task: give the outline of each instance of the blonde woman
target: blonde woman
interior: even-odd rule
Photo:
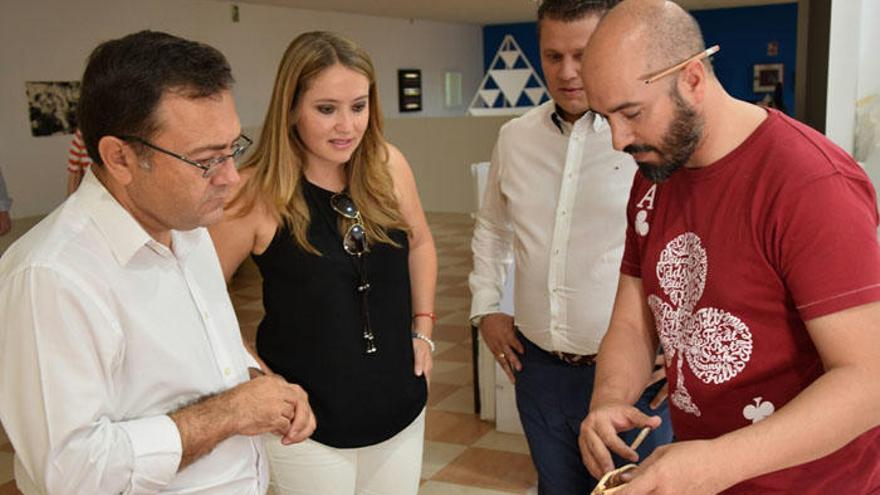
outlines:
[[[257,353],[271,370],[308,391],[318,426],[310,441],[288,446],[267,438],[274,490],[279,494],[414,494],[418,491],[422,454],[427,380],[432,364],[436,254],[410,167],[400,152],[384,140],[373,66],[367,54],[350,41],[330,32],[308,32],[295,39],[282,57],[265,123],[254,153],[242,168],[242,186],[227,209],[226,219],[211,231],[227,279],[249,254],[262,272],[265,314],[257,333]]]

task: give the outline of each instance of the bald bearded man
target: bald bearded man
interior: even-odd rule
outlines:
[[[627,0],[603,17],[584,54],[585,87],[592,109],[608,118],[615,148],[632,154],[640,169],[630,195],[626,246],[611,324],[600,349],[591,412],[582,425],[579,441],[585,465],[595,477],[613,468],[609,450],[637,462],[638,456],[621,441],[616,432],[659,424],[659,418],[646,416],[632,407],[647,382],[658,342],[665,351],[671,416],[677,443],[658,449],[625,479],[631,480],[622,494],[878,493],[880,485],[880,330],[880,248],[877,241],[878,214],[873,186],[852,158],[816,131],[779,113],[732,98],[715,78],[697,21],[674,3],[657,0]]]

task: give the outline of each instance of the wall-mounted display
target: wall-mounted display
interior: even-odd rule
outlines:
[[[469,114],[474,116],[497,115],[519,115],[544,102],[549,98],[546,88],[537,73],[512,35],[507,34],[503,39],[468,109]]]
[[[775,63],[771,64],[754,64],[753,92],[774,92],[777,83],[783,83],[784,64],[780,63]]]
[[[399,112],[414,112],[422,110],[422,86],[421,71],[418,69],[398,69],[398,76],[399,102]]]
[[[444,76],[444,106],[447,108],[454,108],[462,106],[462,73],[457,71],[447,71]]]

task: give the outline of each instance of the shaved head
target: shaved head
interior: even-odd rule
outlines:
[[[691,15],[674,2],[663,0],[626,0],[614,8],[604,17],[591,41],[594,51],[625,53],[636,57],[627,59],[635,63],[641,76],[648,75],[676,64],[705,49],[705,44],[699,25]],[[711,73],[711,65],[706,59],[704,62],[707,72]]]
[[[612,129],[612,141],[615,148],[633,155],[644,176],[655,182],[662,182],[677,170],[687,165],[703,140],[705,119],[701,104],[709,78],[718,83],[711,74],[711,66],[704,60],[703,65],[689,64],[661,82],[646,84],[648,77],[680,63],[705,50],[705,45],[698,25],[693,17],[673,2],[661,0],[625,0],[606,14],[599,23],[585,50],[582,70],[585,92],[592,109],[608,118]]]

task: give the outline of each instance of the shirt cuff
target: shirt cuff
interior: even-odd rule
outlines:
[[[133,468],[130,484],[126,493],[152,493],[159,492],[175,478],[179,467],[182,455],[182,444],[179,431],[173,420],[168,415],[161,415],[122,422],[117,424],[127,435],[131,445],[133,456]]]
[[[473,294],[470,315],[471,321],[482,316],[487,314],[501,312],[499,298],[491,291],[481,291]]]
[[[244,351],[245,357],[245,363],[247,368],[253,368],[265,372],[257,361],[251,353],[245,349]]]

